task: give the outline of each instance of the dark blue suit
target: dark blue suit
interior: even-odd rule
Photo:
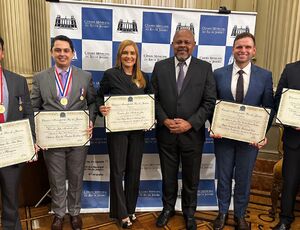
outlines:
[[[222,138],[223,139],[215,139],[215,150],[218,184],[217,191],[219,206],[219,212],[224,214],[228,212],[231,196],[232,178],[235,178],[234,201],[234,215],[239,218],[243,217],[248,203],[251,181],[251,177],[258,150],[256,147],[249,145],[249,143]],[[248,90],[244,98],[243,104],[257,106],[261,106],[273,109],[274,104],[273,95],[272,73],[253,64],[251,66],[251,72]],[[216,81],[217,91],[217,99],[234,102],[234,98],[231,91],[231,85],[233,65],[229,65],[214,71],[214,76]],[[270,122],[272,119],[271,115]]]
[[[294,220],[294,208],[297,194],[300,182],[300,173],[299,169],[300,159],[300,132],[293,127],[288,126],[284,126],[283,139],[282,137],[284,151],[283,160],[282,172],[283,178],[283,187],[281,199],[281,206],[280,221],[285,224],[291,224]],[[300,61],[295,62],[287,64],[282,74],[278,84],[277,89],[275,96],[275,106],[277,112],[279,105],[283,88],[293,89],[300,90],[300,80],[299,82]]]

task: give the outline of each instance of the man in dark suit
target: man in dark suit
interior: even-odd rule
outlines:
[[[28,118],[31,126],[31,130],[33,135],[33,139],[35,139],[33,114],[27,83],[25,78],[17,74],[4,69],[2,69],[1,62],[4,58],[4,40],[0,37],[0,87],[0,123],[20,120]],[[3,229],[22,230],[18,212],[19,204],[18,205],[19,187],[21,174],[24,164],[17,164],[1,168],[0,169],[0,183],[2,204],[1,223]]]
[[[189,30],[184,29],[176,32],[174,36],[172,44],[175,56],[158,62],[155,65],[152,76],[152,84],[156,99],[157,136],[163,183],[163,195],[162,199],[163,203],[163,209],[155,224],[159,227],[165,226],[170,218],[175,214],[174,208],[177,197],[178,183],[178,170],[180,162],[182,166],[182,209],[186,224],[187,229],[196,229],[196,223],[194,217],[197,204],[197,194],[202,153],[202,149],[205,137],[205,122],[212,114],[216,98],[215,83],[212,74],[212,69],[210,64],[191,56],[195,45],[195,41],[193,33]]]
[[[234,199],[234,217],[237,224],[237,229],[249,229],[248,225],[244,217],[248,202],[250,192],[251,178],[254,165],[259,148],[266,144],[266,139],[260,143],[249,143],[223,138],[218,133],[211,136],[217,139],[214,140],[215,147],[216,165],[217,177],[218,181],[217,190],[219,210],[219,214],[213,224],[214,229],[223,229],[226,220],[228,216],[228,211],[231,199],[232,183],[232,178],[235,178]],[[216,81],[217,91],[217,99],[249,105],[256,106],[261,106],[273,109],[272,73],[253,64],[251,61],[256,52],[255,39],[253,35],[249,33],[243,33],[236,36],[233,46],[234,63],[214,71],[214,76]]]
[[[51,55],[55,62],[55,66],[39,73],[33,78],[33,86],[31,96],[33,108],[34,111],[53,111],[76,110],[89,110],[91,123],[88,132],[91,134],[96,115],[95,102],[96,93],[93,86],[91,74],[78,68],[71,66],[71,62],[74,55],[74,49],[72,41],[67,36],[59,35],[52,40],[51,47]],[[52,210],[55,215],[52,225],[52,229],[62,229],[64,216],[66,211],[66,202],[68,205],[68,211],[71,218],[72,229],[82,229],[82,221],[80,216],[82,184],[84,168],[88,147],[83,146],[81,147],[72,147],[48,149],[44,151],[44,158],[48,171],[52,200]],[[68,181],[68,194],[66,190],[66,178]]]
[[[300,159],[300,127],[295,127],[285,126],[282,141],[283,139],[283,146],[284,150],[282,171],[283,177],[283,187],[281,199],[281,206],[280,221],[278,225],[273,229],[280,230],[290,229],[290,226],[294,219],[295,218],[293,213],[296,197],[298,191],[300,179],[300,173],[299,169]],[[275,108],[277,112],[279,105],[283,88],[293,89],[300,90],[300,83],[299,79],[300,67],[300,61],[298,61],[293,63],[287,64],[282,74],[279,82],[277,88],[275,96]]]

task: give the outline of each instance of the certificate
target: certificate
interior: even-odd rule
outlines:
[[[296,90],[284,88],[283,89],[277,115],[276,123],[280,123],[286,125],[297,127],[300,127],[300,90]]]
[[[153,94],[144,94],[146,95],[123,96],[115,96],[105,97],[105,106],[110,106],[111,108],[109,114],[105,118],[106,128],[106,132],[128,131],[133,130],[147,130],[153,127],[155,123],[155,109],[154,105],[155,103]]]
[[[89,116],[88,111],[42,111],[35,114],[35,123],[37,144],[43,148],[75,147],[78,146],[89,145],[89,136],[87,132],[89,125]]]
[[[25,119],[26,120],[20,120],[12,122],[8,122],[0,124],[0,168],[24,162],[31,160],[35,153],[31,130],[29,120]]]
[[[265,136],[271,110],[266,108],[251,106],[240,104],[217,100],[214,112],[211,130],[212,133],[219,134],[223,137],[231,139],[250,143],[253,142],[257,143],[263,140]]]

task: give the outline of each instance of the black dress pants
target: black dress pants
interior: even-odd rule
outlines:
[[[165,144],[160,142],[158,145],[163,181],[162,189],[163,193],[163,205],[164,209],[174,210],[178,192],[178,173],[180,161],[182,166],[182,211],[184,215],[188,217],[193,216],[196,210],[197,202],[197,195],[199,180],[200,169],[202,153],[203,144],[183,144],[178,141],[175,143],[169,144]]]
[[[300,172],[299,168],[300,164],[300,148],[293,149],[285,145],[284,146],[284,151],[282,171],[283,177],[283,186],[281,200],[281,209],[280,218],[283,223],[288,224],[292,223],[294,219],[294,215],[293,213],[295,204],[296,196],[298,191],[300,179]]]
[[[126,218],[129,214],[133,214],[135,211],[139,189],[140,175],[142,158],[144,147],[144,131],[130,131],[128,132],[122,132],[108,133],[107,136],[108,149],[110,162],[110,217],[119,219],[120,220]],[[123,178],[124,180],[124,188],[123,185]]]
[[[19,193],[19,189],[21,174],[24,164],[17,164],[19,165],[14,165],[6,167],[0,169],[0,184],[1,192],[2,206],[1,221],[3,230],[10,229],[17,230],[21,230],[21,224],[19,215],[18,211],[19,205],[18,201]]]

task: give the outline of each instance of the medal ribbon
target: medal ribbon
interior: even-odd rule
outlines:
[[[70,88],[70,84],[72,79],[72,69],[70,68],[69,72],[66,73],[68,73],[67,78],[67,79],[64,85],[63,84],[63,83],[60,77],[59,76],[57,69],[55,69],[55,78],[57,86],[59,90],[59,92],[62,97],[66,97],[68,94]]]
[[[0,65],[0,88],[1,86],[0,93],[0,104],[4,105],[3,104],[3,81],[2,72],[2,68]]]

